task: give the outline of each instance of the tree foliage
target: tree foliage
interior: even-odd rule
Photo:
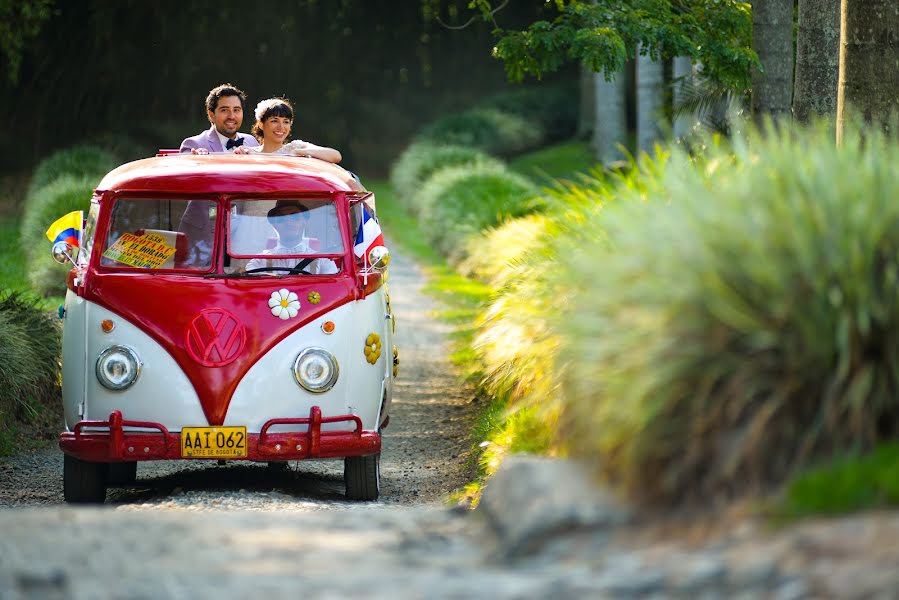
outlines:
[[[539,78],[545,73],[555,71],[568,62],[580,61],[595,72],[604,72],[608,77],[623,68],[625,61],[635,57],[638,52],[657,58],[688,56],[701,65],[705,76],[733,89],[748,89],[750,68],[759,62],[751,47],[751,8],[749,3],[736,0],[632,0],[628,2],[617,0],[555,0],[545,3],[553,8],[556,15],[552,20],[537,20],[523,30],[504,30],[496,22],[498,9],[489,0],[472,0],[468,7],[479,12],[484,19],[493,22],[498,40],[493,52],[495,57],[503,61],[510,80],[521,81],[527,74]]]
[[[6,67],[7,77],[10,82],[17,83],[26,41],[38,34],[43,23],[51,16],[53,0],[0,0],[0,50]]]

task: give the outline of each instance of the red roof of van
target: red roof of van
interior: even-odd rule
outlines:
[[[144,159],[125,164],[108,173],[97,186],[97,191],[146,191],[180,193],[257,193],[302,191],[306,192],[365,191],[364,187],[346,170],[338,166],[321,160],[280,155],[238,155],[222,153],[205,155],[178,154]]]

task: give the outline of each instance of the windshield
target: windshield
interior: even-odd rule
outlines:
[[[330,200],[304,198],[300,199],[236,199],[229,201],[227,218],[220,225],[226,228],[224,268],[226,274],[332,274],[340,271],[345,248],[335,204]],[[104,267],[146,270],[174,270],[208,272],[213,268],[217,221],[217,201],[206,199],[117,198],[113,207],[108,233],[104,242],[101,263]]]
[[[339,272],[340,258],[345,248],[334,201],[309,198],[297,199],[262,200],[258,199],[236,199],[229,202],[228,223],[228,257],[225,272],[254,272],[276,274],[283,274],[300,265],[298,272],[309,274],[328,274]],[[328,255],[332,258],[319,258]]]
[[[172,269],[206,271],[212,267],[216,213],[216,203],[210,200],[163,199],[155,198],[117,198],[114,205],[100,263],[107,267],[158,270]]]

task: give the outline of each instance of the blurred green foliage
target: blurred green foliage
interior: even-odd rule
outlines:
[[[77,210],[88,212],[93,191],[104,175],[120,164],[119,158],[109,150],[94,145],[84,144],[56,151],[38,164],[34,171],[23,208],[20,235],[20,242],[26,258],[28,282],[32,290],[43,296],[61,296],[65,295],[66,275],[72,266],[57,264],[50,255],[50,245],[44,233],[52,223],[67,213]]]
[[[93,178],[95,183],[99,183],[100,179],[109,171],[119,165],[121,161],[110,151],[94,145],[77,145],[72,147],[56,151],[38,163],[32,174],[28,194],[29,199],[34,197],[37,191],[55,180],[65,175],[77,178],[84,177]],[[26,211],[30,210],[26,204]]]
[[[93,191],[101,177],[94,175],[77,176],[63,175],[35,190],[28,198],[21,229],[21,238],[27,261],[28,279],[32,289],[42,295],[65,296],[67,272],[73,267],[69,264],[61,265],[52,258],[50,252],[50,243],[45,234],[49,226],[59,218],[72,211],[82,210],[87,216]]]
[[[0,256],[2,260],[0,264],[0,291],[12,289],[24,290],[28,288],[26,273],[26,263],[20,237],[20,219],[16,216],[0,218]]]
[[[899,505],[899,444],[892,442],[879,445],[872,453],[860,455],[856,453],[804,472],[789,484],[783,503],[777,509],[778,516],[793,518],[819,514],[839,514],[859,510]]]
[[[391,168],[391,185],[402,203],[412,215],[417,216],[420,211],[419,190],[433,173],[444,168],[465,165],[487,164],[502,168],[502,161],[492,157],[485,153],[471,147],[454,145],[435,145],[428,143],[415,143],[406,148]]]
[[[871,131],[851,138],[837,149],[827,127],[747,133],[729,143],[713,136],[692,147],[693,156],[676,147],[606,170],[589,166],[571,179],[554,182],[535,203],[524,194],[510,206],[493,190],[489,201],[480,200],[472,181],[479,167],[457,166],[434,170],[422,188],[419,220],[424,236],[465,275],[486,283],[495,295],[479,315],[471,345],[480,364],[482,390],[493,399],[480,424],[480,474],[485,477],[513,449],[594,457],[603,476],[637,501],[652,503],[710,501],[772,490],[804,468],[834,455],[872,448],[899,433],[899,344],[899,209],[890,201],[899,191],[890,173],[899,156],[899,145]],[[872,470],[849,458],[837,475],[810,476],[793,486],[797,512],[868,506],[894,500],[885,457]],[[816,503],[803,499],[824,494],[828,485],[835,486],[829,498]],[[498,219],[469,218],[476,212],[506,216]],[[448,223],[453,233],[433,233],[438,223]],[[477,495],[478,481],[461,493]]]
[[[250,131],[254,106],[262,99],[286,95],[297,107],[293,136],[339,149],[350,169],[384,177],[388,166],[425,122],[447,112],[471,106],[490,94],[516,88],[504,78],[502,66],[489,55],[494,42],[490,27],[480,21],[461,31],[450,30],[424,17],[422,3],[385,0],[300,1],[281,4],[275,11],[236,0],[163,2],[88,0],[74,2],[54,0],[51,14],[23,45],[18,79],[13,81],[0,69],[0,107],[7,139],[17,141],[0,149],[0,170],[27,170],[58,147],[100,138],[105,147],[117,145],[116,137],[128,136],[145,156],[159,148],[177,148],[181,140],[209,127],[203,102],[210,88],[229,81],[249,94],[242,131]],[[47,5],[45,0],[0,0],[0,44],[5,38],[5,26],[21,31],[23,6]],[[504,12],[507,22],[521,27],[541,14],[541,6],[511,3]],[[240,50],[222,61],[221,42],[239,39]],[[554,77],[554,81],[577,79],[574,67]],[[185,47],[191,47],[189,60],[185,60]]]
[[[579,117],[578,106],[580,91],[574,82],[563,82],[554,84],[546,83],[538,86],[526,87],[496,94],[485,98],[477,103],[478,108],[491,109],[519,117],[529,124],[538,124],[544,135],[544,140],[541,146],[554,142],[570,139],[575,134]]]
[[[749,89],[751,68],[759,66],[757,56],[751,47],[751,3],[737,0],[631,0],[623,3],[618,0],[562,1],[542,3],[557,10],[552,20],[538,19],[522,30],[500,28],[492,1],[484,0],[470,3],[469,8],[479,10],[486,21],[493,22],[498,40],[493,55],[504,62],[509,78],[518,82],[528,75],[539,77],[572,62],[584,64],[595,72],[603,72],[608,76],[622,70],[626,60],[634,58],[637,52],[665,58],[688,56],[701,65],[704,76],[735,90]]]
[[[476,108],[460,113],[452,113],[438,119],[423,128],[415,139],[433,144],[441,144],[467,146],[491,154],[502,156],[511,156],[538,147],[545,139],[545,132],[540,123],[529,122],[522,117],[491,108]]]
[[[0,0],[0,55],[4,59],[8,81],[15,84],[18,80],[20,68],[27,43],[39,33],[42,25],[51,16],[53,0]]]
[[[424,235],[441,253],[452,261],[458,261],[466,255],[466,239],[488,227],[494,226],[508,219],[541,209],[541,202],[537,188],[527,179],[509,171],[503,166],[481,164],[450,167],[437,171],[425,183],[418,194],[420,210],[419,222]]]
[[[809,463],[845,449],[869,448],[897,433],[899,406],[895,392],[899,383],[899,206],[893,201],[899,189],[890,173],[899,155],[899,145],[871,132],[849,139],[838,149],[826,130],[752,133],[728,147],[710,147],[701,161],[676,153],[652,175],[646,192],[617,193],[614,201],[582,212],[581,235],[563,247],[562,269],[552,291],[567,296],[555,324],[562,341],[558,364],[562,374],[563,427],[565,442],[575,453],[602,456],[602,473],[636,498],[648,501],[675,501],[727,497],[776,484]]]
[[[561,179],[579,181],[578,174],[587,174],[596,164],[589,143],[581,141],[569,141],[547,147],[542,148],[515,158],[509,161],[509,168],[513,171],[527,176],[546,185],[555,185],[557,181]]]

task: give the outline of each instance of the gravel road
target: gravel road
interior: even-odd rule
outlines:
[[[259,464],[203,462],[139,465],[137,486],[112,490],[103,507],[70,507],[62,502],[62,456],[55,444],[0,460],[0,600],[134,600],[278,597],[426,599],[634,599],[899,599],[899,510],[813,522],[773,532],[760,519],[695,520],[692,526],[665,519],[655,522],[621,507],[568,461],[510,457],[487,487],[478,511],[443,505],[447,494],[470,480],[469,432],[477,407],[471,391],[460,385],[446,361],[445,329],[429,315],[436,306],[418,291],[424,279],[415,265],[395,254],[389,283],[401,358],[390,425],[384,435],[381,500],[369,504],[344,500],[341,461],[301,462],[279,471]]]

